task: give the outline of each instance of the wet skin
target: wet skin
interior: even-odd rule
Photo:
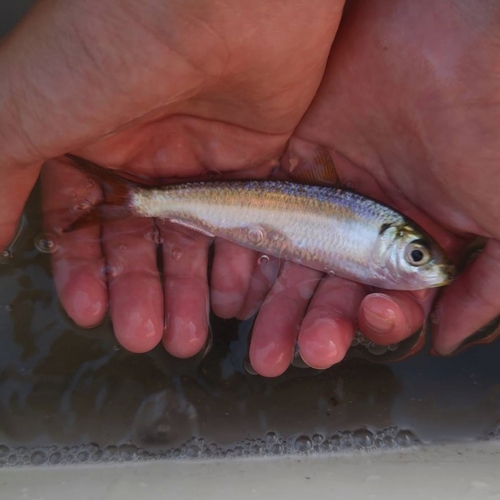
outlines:
[[[299,2],[226,5],[211,1],[209,10],[202,5],[142,5],[139,13],[132,4],[78,2],[36,10],[0,47],[1,74],[9,74],[8,85],[0,90],[0,116],[6,117],[0,128],[0,137],[5,143],[0,174],[0,246],[6,245],[43,161],[69,151],[113,168],[149,178],[202,177],[209,171],[232,177],[265,177],[278,163],[291,139],[282,167],[307,159],[318,142],[330,149],[343,181],[353,183],[358,191],[386,201],[421,223],[440,243],[454,252],[462,246],[462,233],[483,234],[494,239],[495,197],[478,196],[493,187],[494,162],[482,159],[490,177],[474,175],[481,130],[493,135],[495,117],[462,102],[465,85],[473,97],[469,75],[448,69],[446,85],[424,66],[408,64],[408,55],[426,60],[435,49],[434,65],[445,65],[445,49],[415,45],[428,21],[411,12],[411,2],[352,2],[344,25],[335,43],[319,93],[301,121],[320,83],[341,13],[342,2],[324,2],[311,9]],[[252,365],[261,375],[276,376],[288,368],[296,339],[307,364],[323,369],[343,359],[358,322],[363,333],[377,343],[395,343],[419,329],[435,292],[371,292],[363,286],[285,262],[278,273],[277,262],[217,239],[210,288],[207,279],[208,237],[153,220],[124,220],[59,236],[53,275],[65,310],[78,324],[89,327],[101,321],[109,307],[118,341],[133,352],[147,352],[161,341],[169,352],[180,357],[193,356],[206,342],[208,303],[220,317],[247,317],[263,303],[256,320],[250,351]],[[490,300],[496,274],[495,240],[491,238],[485,251],[443,297],[436,347],[445,353],[498,312],[500,305]],[[55,233],[101,194],[97,186],[56,159],[45,165],[42,178],[47,229]],[[475,26],[469,19],[445,32],[448,38],[468,39]],[[489,68],[487,36],[483,33],[473,51],[483,48],[485,68]],[[456,6],[442,3],[437,13],[427,6],[429,18],[444,16]],[[157,268],[156,248],[162,241],[164,283]],[[422,108],[421,92],[433,97],[436,107]],[[373,37],[390,39],[393,51],[373,43]],[[51,31],[55,19],[73,30]],[[387,14],[397,17],[401,30],[394,31]],[[488,95],[483,81],[477,95]],[[415,116],[427,126],[416,129]],[[49,42],[41,47],[38,37],[46,37]],[[479,14],[472,19],[483,26]],[[476,155],[468,158],[472,145]]]
[[[467,337],[500,314],[500,205],[498,201],[500,142],[498,101],[500,94],[498,71],[500,64],[497,35],[500,19],[500,8],[497,2],[449,1],[421,6],[408,0],[372,1],[365,0],[349,3],[333,48],[320,90],[296,132],[298,137],[330,147],[341,178],[350,180],[361,191],[387,201],[426,227],[451,254],[458,254],[467,240],[476,235],[487,238],[486,247],[453,283],[444,290],[431,317],[434,347],[437,354],[451,354]],[[367,336],[369,331],[366,301],[374,300],[372,296],[365,299],[358,318]]]

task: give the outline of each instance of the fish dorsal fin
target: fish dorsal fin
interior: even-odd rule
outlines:
[[[289,166],[288,176],[295,181],[307,184],[317,185],[340,186],[340,182],[336,170],[335,165],[328,150],[324,148],[318,148],[312,158],[308,160],[293,159],[289,159],[290,167]]]

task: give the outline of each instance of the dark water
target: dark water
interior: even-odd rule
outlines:
[[[118,347],[108,322],[89,330],[77,328],[61,309],[51,278],[50,255],[39,251],[41,229],[38,194],[35,190],[26,210],[23,229],[11,256],[0,256],[0,465],[31,463],[74,463],[105,460],[131,460],[154,457],[185,457],[278,454],[292,452],[334,452],[344,450],[390,448],[424,442],[458,441],[484,438],[493,432],[500,417],[500,343],[473,348],[452,359],[435,358],[423,353],[401,362],[385,366],[352,359],[323,372],[293,367],[278,379],[267,379],[249,374],[245,368],[250,324],[212,318],[213,346],[207,355],[189,360],[176,360],[159,347],[149,354],[131,354]]]

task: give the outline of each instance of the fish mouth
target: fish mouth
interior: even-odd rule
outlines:
[[[456,278],[457,274],[457,270],[455,266],[451,264],[443,264],[438,266],[429,283],[426,288],[433,288],[445,286],[449,284]]]
[[[444,278],[443,282],[441,283],[442,285],[446,285],[452,282],[456,277],[458,273],[457,270],[456,266],[450,264],[442,267],[442,271]]]

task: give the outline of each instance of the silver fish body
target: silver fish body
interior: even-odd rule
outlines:
[[[193,182],[154,188],[134,187],[129,190],[127,205],[135,216],[167,219],[213,236],[224,238],[242,246],[304,265],[327,273],[385,289],[414,290],[444,285],[453,278],[454,269],[437,243],[412,221],[389,207],[353,192],[337,188],[299,184],[279,181],[231,181],[227,182]]]

